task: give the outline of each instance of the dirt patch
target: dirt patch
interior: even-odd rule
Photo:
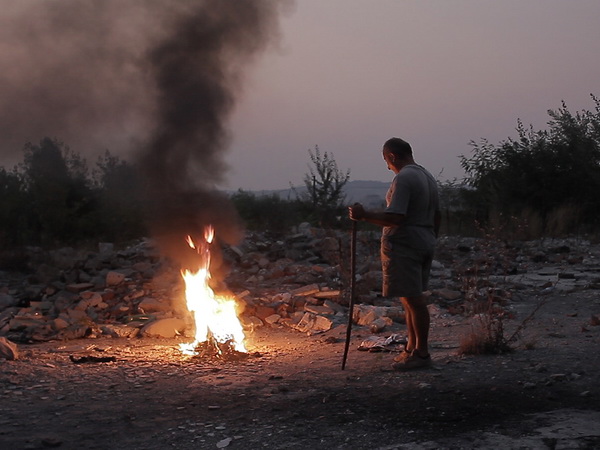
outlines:
[[[431,339],[434,368],[405,373],[380,371],[390,364],[393,353],[356,351],[358,345],[371,334],[367,328],[355,326],[345,371],[341,371],[345,326],[311,337],[285,327],[261,328],[248,335],[249,356],[235,361],[209,361],[181,356],[177,347],[179,340],[135,339],[89,339],[19,346],[20,360],[0,362],[0,447],[10,449],[60,448],[113,449],[193,449],[206,448],[333,449],[458,448],[599,448],[600,436],[597,425],[600,418],[600,394],[598,386],[600,327],[590,325],[590,317],[600,306],[596,290],[586,292],[551,296],[526,328],[517,351],[505,355],[465,357],[456,355],[461,336],[469,330],[469,321],[443,312],[433,315]],[[513,329],[536,305],[538,300],[522,298],[513,305],[519,314],[506,325]],[[404,332],[404,326],[397,324],[385,334]]]

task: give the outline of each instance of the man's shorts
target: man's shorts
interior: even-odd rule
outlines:
[[[421,295],[427,289],[433,257],[433,251],[416,249],[405,246],[399,243],[387,240],[382,240],[381,245],[381,256],[383,277],[382,295],[386,297],[416,297]]]

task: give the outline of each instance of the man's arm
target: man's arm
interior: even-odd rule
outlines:
[[[349,207],[349,216],[352,220],[369,222],[381,226],[399,226],[403,225],[405,219],[405,215],[385,212],[374,212],[365,210],[362,205],[356,204]]]

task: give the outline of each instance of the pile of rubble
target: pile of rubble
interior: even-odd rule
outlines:
[[[110,336],[117,338],[191,336],[193,325],[184,303],[184,284],[178,264],[163,257],[150,240],[144,240],[127,248],[116,250],[112,244],[100,243],[97,252],[64,248],[47,252],[37,248],[28,248],[29,274],[0,272],[0,335],[14,342],[34,342]],[[347,257],[348,236],[341,232],[326,232],[302,224],[295,233],[280,240],[269,238],[267,234],[249,234],[240,247],[224,247],[222,257],[229,272],[226,282],[215,286],[215,291],[234,295],[238,301],[240,320],[247,329],[263,326],[289,326],[301,332],[320,333],[346,321],[348,291],[344,289],[348,275],[342,263]],[[357,309],[357,320],[377,320],[384,314],[399,318],[398,308],[379,308],[377,315]]]
[[[112,244],[102,243],[94,252],[67,248],[46,252],[38,248],[28,248],[30,274],[0,272],[0,336],[14,342],[33,342],[109,336],[116,338],[191,336],[193,325],[184,304],[184,285],[178,265],[163,257],[149,239],[118,251]],[[346,322],[349,293],[349,232],[324,230],[303,224],[286,237],[274,237],[266,233],[250,233],[239,247],[223,246],[221,259],[229,275],[214,290],[232,293],[239,302],[239,318],[247,329],[265,326],[286,326],[308,334],[321,333]],[[442,237],[439,241],[437,255],[433,265],[429,295],[432,311],[466,314],[465,303],[490,298],[490,292],[506,305],[518,293],[542,295],[551,291],[570,292],[575,290],[600,288],[600,250],[585,240],[548,240],[514,243],[467,238]],[[379,233],[361,230],[358,237],[355,323],[377,333],[405,319],[402,310],[393,300],[381,298],[381,274],[378,251]]]

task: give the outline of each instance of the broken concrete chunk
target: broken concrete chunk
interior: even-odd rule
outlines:
[[[261,327],[264,325],[262,321],[258,317],[254,316],[241,316],[240,320],[244,329],[249,330],[251,330],[255,328]]]
[[[282,317],[278,314],[272,314],[264,319],[264,321],[270,325],[272,325],[278,322],[281,318]]]
[[[341,294],[342,293],[338,290],[331,290],[327,291],[322,291],[314,293],[314,297],[322,299],[329,298],[336,298],[340,296]]]
[[[318,315],[308,312],[306,312],[298,324],[293,327],[299,331],[304,332],[311,334],[321,333],[332,329],[333,321],[323,316]]]
[[[106,278],[106,285],[109,286],[115,286],[120,284],[124,281],[125,277],[125,275],[119,272],[115,271],[111,271],[107,273]]]
[[[311,284],[309,285],[303,286],[293,290],[290,292],[292,296],[306,296],[314,294],[320,291],[320,287],[316,284]]]
[[[391,326],[393,323],[392,319],[388,317],[379,317],[373,321],[369,324],[369,328],[372,333],[378,333],[384,331],[386,327]]]
[[[18,346],[4,337],[0,337],[0,359],[14,360],[18,359]]]
[[[132,338],[138,335],[139,332],[139,328],[131,327],[129,323],[129,325],[108,324],[101,327],[101,330],[103,334],[111,336],[115,338]]]
[[[152,337],[169,338],[173,338],[178,335],[182,334],[186,326],[186,322],[184,320],[176,318],[167,318],[153,321],[144,326],[141,330],[141,335]]]
[[[81,294],[82,299],[75,307],[76,310],[84,311],[91,307],[96,307],[103,303],[103,299],[100,293],[96,292],[86,291]]]
[[[165,301],[164,302],[154,298],[146,297],[139,303],[138,308],[145,313],[159,312],[163,312],[171,310],[171,305]]]
[[[70,284],[66,286],[66,290],[70,292],[77,293],[92,289],[95,286],[91,283],[73,283],[75,284]]]
[[[276,312],[275,308],[260,305],[256,307],[254,314],[256,316],[262,320],[266,320],[266,317],[270,316],[276,313]]]
[[[335,314],[335,311],[327,306],[323,305],[316,305],[308,304],[308,303],[304,305],[304,310],[315,314],[323,314],[328,315]]]

